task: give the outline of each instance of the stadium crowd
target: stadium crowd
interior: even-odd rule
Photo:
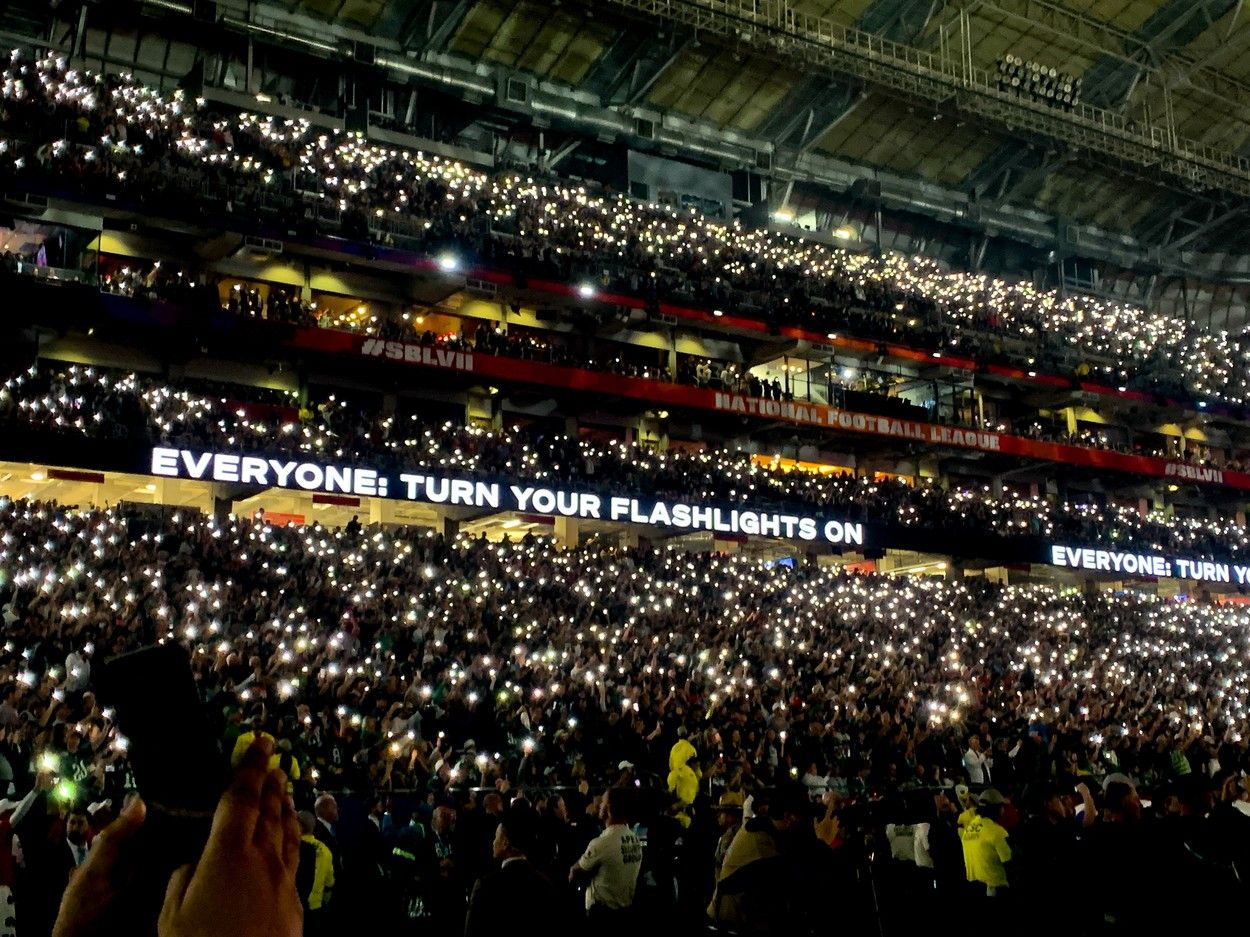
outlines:
[[[223,284],[221,278],[206,272],[191,272],[176,265],[109,258],[98,274],[103,291],[149,301],[174,302],[192,313],[219,310],[244,318],[340,330],[445,349],[468,351],[726,391],[761,399],[809,401],[867,413],[931,422],[935,419],[932,409],[892,393],[892,386],[907,379],[893,372],[831,365],[808,372],[800,364],[781,368],[781,377],[761,376],[737,362],[679,353],[675,373],[664,363],[667,353],[608,340],[597,343],[597,355],[584,349],[585,343],[535,329],[514,326],[505,330],[486,322],[440,333],[424,326],[428,317],[422,312],[370,309],[367,305],[301,301],[290,289],[267,284],[237,282]],[[1030,407],[1012,417],[1007,407],[992,415],[973,408],[949,410],[936,418],[941,423],[1088,448],[1157,457],[1201,467],[1245,471],[1245,464],[1237,448],[1183,445],[1181,438],[1135,434],[1128,426],[1079,426],[1073,433],[1053,417],[1043,423]],[[13,272],[0,264],[0,272]]]
[[[1069,500],[1026,491],[995,493],[991,486],[967,487],[864,475],[786,470],[778,458],[759,460],[748,453],[722,450],[655,452],[640,444],[612,443],[570,437],[542,425],[490,431],[453,422],[431,421],[418,402],[401,402],[396,412],[384,412],[380,403],[351,402],[334,393],[302,404],[289,393],[226,385],[206,386],[202,391],[120,372],[46,362],[10,377],[0,388],[0,421],[13,428],[34,429],[71,438],[129,439],[137,443],[240,452],[292,452],[407,471],[419,467],[466,476],[521,478],[623,492],[644,492],[663,498],[773,505],[803,512],[839,512],[850,519],[913,529],[948,530],[971,536],[987,533],[1148,551],[1244,558],[1250,546],[1245,527],[1232,516],[1189,517],[1156,509],[1146,512],[1119,503]]]
[[[76,935],[92,866],[140,816],[130,742],[95,684],[103,659],[160,641],[184,647],[221,756],[299,815],[281,870],[300,899],[303,933],[492,934],[519,928],[554,934],[716,931],[741,935],[1012,928],[1030,934],[1142,934],[1238,919],[1250,873],[1250,646],[1245,606],[1135,592],[994,583],[955,572],[936,579],[855,573],[796,556],[777,561],[592,541],[566,551],[537,536],[493,542],[411,527],[294,525],[162,505],[75,506],[0,497],[0,935]],[[206,187],[231,184],[230,209],[242,213],[267,187],[304,189],[364,231],[414,233],[429,252],[449,251],[658,299],[684,296],[826,331],[844,327],[1044,363],[1066,345],[1092,349],[1105,380],[1129,383],[1171,368],[1196,395],[1244,403],[1247,353],[1230,335],[1196,335],[1168,316],[944,271],[922,258],[867,257],[509,172],[494,174],[286,121],[209,114],[200,103],[14,53],[0,88],[0,172],[23,181],[48,172],[96,191],[161,192],[157,181],[193,172]],[[836,512],[873,523],[945,531],[951,545],[979,533],[1244,559],[1250,551],[1243,524],[1038,494],[795,471],[742,452],[668,450],[570,437],[540,424],[489,431],[370,401],[152,378],[44,360],[0,385],[0,427],[12,438],[269,452],[486,477],[518,477],[628,493]],[[309,324],[316,313],[292,296],[239,291],[226,302],[233,313]],[[159,932],[193,933],[194,882],[171,886]],[[473,345],[518,356],[556,352],[486,330]],[[710,386],[746,377],[690,360],[675,377]],[[177,765],[193,740],[173,736],[161,756]],[[164,280],[215,307],[219,294]],[[125,271],[108,289],[149,289]]]
[[[17,183],[55,178],[58,185],[151,200],[176,183],[191,197],[220,198],[229,212],[262,214],[266,205],[291,215],[334,216],[345,231],[379,239],[399,239],[427,253],[459,251],[480,262],[513,268],[520,278],[540,274],[633,293],[650,301],[689,301],[827,332],[849,329],[870,338],[895,339],[985,359],[1005,357],[1027,368],[1062,367],[1073,348],[1088,357],[1070,363],[1072,373],[1114,384],[1171,392],[1181,387],[1198,398],[1245,404],[1250,383],[1247,349],[1235,335],[1204,330],[1172,316],[1080,295],[1067,296],[981,275],[945,271],[934,261],[918,257],[860,255],[808,240],[712,221],[696,213],[637,203],[621,195],[516,172],[490,174],[422,153],[370,144],[361,135],[324,131],[306,122],[246,114],[216,115],[178,91],[166,96],[123,76],[96,76],[51,57],[33,61],[16,51],[3,75],[0,93],[0,171]]]
[[[3,842],[20,934],[46,933],[61,893],[94,836],[121,809],[133,787],[126,739],[96,697],[91,676],[102,658],[162,639],[185,645],[216,734],[235,759],[266,737],[304,820],[303,893],[309,933],[367,925],[492,934],[501,913],[522,914],[554,933],[571,932],[585,908],[610,932],[695,926],[709,917],[736,932],[803,934],[826,929],[832,904],[848,927],[906,913],[943,928],[969,913],[1032,915],[1072,933],[1137,932],[1144,919],[1173,920],[1151,897],[1156,888],[1203,885],[1205,909],[1242,903],[1247,814],[1246,611],[1135,594],[1083,594],[1070,589],[852,574],[811,564],[589,545],[561,552],[542,540],[447,539],[423,529],[272,527],[262,517],[216,520],[185,509],[133,513],[4,500],[0,506],[0,611],[6,627],[0,658],[0,782],[8,785]],[[534,890],[522,904],[499,908],[494,860],[526,857]]]

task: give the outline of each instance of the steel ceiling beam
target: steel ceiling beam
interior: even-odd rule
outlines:
[[[771,115],[756,129],[756,133],[773,141],[775,146],[804,152],[814,146],[835,126],[849,115],[860,99],[858,87],[837,82],[827,77],[809,75],[796,84],[782,101],[773,110]]]
[[[1250,212],[1250,204],[1240,204],[1218,213],[1213,212],[1206,221],[1198,225],[1184,235],[1171,241],[1165,248],[1168,252],[1178,252],[1184,247],[1212,234],[1229,223]]]
[[[1135,237],[1144,245],[1162,247],[1169,241],[1176,226],[1194,206],[1193,202],[1188,200],[1179,205],[1174,202],[1162,204],[1139,221],[1134,232]]]
[[[963,190],[978,199],[985,196],[997,198],[992,194],[1003,189],[1010,174],[1016,167],[1030,158],[1032,147],[1017,140],[1007,140],[998,147],[967,175],[962,185]]]
[[[883,203],[891,210],[913,212],[940,222],[956,221],[995,229],[1019,241],[1046,249],[1073,248],[1063,237],[1064,226],[1054,216],[1032,208],[1004,208],[972,205],[966,193],[905,176],[852,163],[815,151],[801,154],[790,163],[775,164],[769,175],[783,186],[791,178],[818,185],[833,193],[844,193],[857,183],[870,182],[881,186]],[[590,138],[607,134],[631,146],[669,146],[720,164],[723,168],[758,171],[758,154],[772,150],[770,142],[756,135],[715,126],[675,114],[656,116],[654,142],[637,138],[632,107],[611,107],[580,89],[550,81],[538,82],[527,108],[538,118],[559,120],[568,131]],[[499,65],[447,55],[414,58],[397,55],[399,43],[383,35],[373,38],[382,52],[377,61],[379,78],[437,88],[478,106],[512,70]],[[1250,277],[1250,258],[1190,256],[1152,260],[1141,243],[1130,236],[1081,224],[1079,255],[1127,268],[1152,262],[1163,273],[1182,270],[1218,281]],[[279,33],[274,18],[264,18],[257,24],[232,16],[221,21],[229,30],[252,37],[261,44],[295,45],[309,57],[310,63],[348,61],[350,41],[361,41],[359,32],[340,25],[281,21],[286,29]],[[482,165],[493,165],[491,153],[476,154]],[[475,161],[473,153],[457,152],[456,158]],[[226,9],[244,0],[218,0]],[[167,18],[172,12],[163,7],[158,15]],[[19,41],[38,42],[36,37],[19,37]],[[703,0],[722,4],[735,0]],[[321,113],[313,121],[328,119]],[[182,15],[189,23],[190,11]]]
[[[423,39],[408,47],[416,51],[442,52],[447,49],[475,4],[473,0],[434,0],[430,4]]]
[[[649,34],[623,29],[591,67],[582,83],[583,88],[596,96],[607,106],[638,102],[642,99],[662,76],[673,66],[689,46],[693,38],[693,31],[676,25],[664,31],[663,35]]]
[[[802,153],[814,146],[851,113],[861,100],[862,83],[838,81],[827,75],[809,75],[791,89],[759,132],[781,147],[792,148]],[[857,28],[893,41],[912,42],[918,40],[934,17],[946,6],[948,0],[873,0],[859,17]]]
[[[682,23],[728,42],[744,45],[794,64],[797,68],[814,68],[862,80],[902,99],[954,106],[958,111],[1023,139],[1045,138],[1116,163],[1129,172],[1166,178],[1170,184],[1195,190],[1223,190],[1250,198],[1250,159],[1179,136],[1173,125],[1144,118],[1132,122],[1116,113],[1082,104],[1068,112],[1006,94],[997,85],[997,76],[971,59],[968,43],[970,28],[964,27],[960,49],[921,50],[885,40],[825,18],[798,13],[786,0],[605,0],[609,4],[648,19]]]
[[[1000,204],[1005,205],[1017,200],[1023,195],[1031,199],[1039,193],[1050,175],[1070,163],[1075,158],[1071,151],[1053,151],[1042,155],[1037,163],[1027,168],[1021,168],[1011,173],[1009,179],[998,192],[995,200]]]
[[[1068,7],[1059,0],[956,0],[972,16],[983,10],[1001,15],[1019,24],[1022,30],[1038,29],[1060,39],[1075,43],[1103,57],[1116,60],[1137,69],[1144,61],[1151,83],[1172,88],[1184,86],[1212,98],[1240,106],[1250,105],[1250,84],[1232,77],[1177,48],[1171,48],[1166,61],[1156,67],[1147,41],[1137,34]],[[943,20],[949,29],[957,25],[957,15]]]
[[[894,41],[912,44],[919,40],[930,22],[947,4],[949,0],[873,0],[859,17],[857,27],[865,31]]]
[[[1168,0],[1146,20],[1135,34],[1137,43],[1131,51],[1127,62],[1117,56],[1103,55],[1084,73],[1082,93],[1085,100],[1116,110],[1127,103],[1139,79],[1150,69],[1158,70],[1176,52],[1184,48],[1213,24],[1237,6],[1237,0]]]

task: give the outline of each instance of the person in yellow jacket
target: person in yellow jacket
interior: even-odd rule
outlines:
[[[276,741],[272,735],[263,730],[263,717],[257,716],[252,719],[252,728],[238,736],[231,757],[231,766],[236,769],[241,762],[245,753],[261,738],[269,739],[273,747],[273,753],[269,759],[268,770],[272,771],[281,768],[287,776],[287,792],[293,794],[294,782],[300,780],[301,774],[299,763],[292,752],[292,747],[289,740]]]
[[[297,887],[302,901],[309,912],[316,912],[326,907],[329,902],[335,884],[332,854],[328,846],[314,836],[315,819],[312,813],[302,810],[298,815],[301,833],[300,861],[297,873]],[[308,857],[313,857],[312,863],[305,863]]]
[[[1006,800],[1000,792],[991,788],[982,793],[977,803],[977,811],[959,831],[965,862],[966,877],[969,882],[983,884],[991,897],[1010,884],[1005,866],[1013,857],[1008,841],[1008,831],[997,822]]]
[[[263,738],[269,739],[274,744],[273,748],[275,755],[271,756],[271,763],[270,768],[276,767],[276,743],[272,735],[263,730],[264,720],[262,716],[257,715],[251,719],[251,728],[237,737],[231,756],[231,767],[237,769],[247,751],[258,741]]]
[[[701,773],[697,764],[697,752],[693,745],[683,737],[678,740],[671,749],[669,759],[670,770],[667,781],[669,793],[673,796],[679,810],[676,817],[683,827],[689,827],[691,822],[689,811],[697,796]]]

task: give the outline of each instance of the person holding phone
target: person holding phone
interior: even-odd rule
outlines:
[[[209,839],[198,862],[175,869],[167,885],[156,928],[160,937],[302,937],[303,911],[296,883],[301,834],[282,770],[268,768],[273,742],[262,739],[246,753],[214,812]],[[135,932],[135,922],[126,920],[128,895],[125,883],[133,876],[138,836],[147,817],[144,802],[135,798],[101,834],[67,887],[52,931],[53,937],[74,937]]]

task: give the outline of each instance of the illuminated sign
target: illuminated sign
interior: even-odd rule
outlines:
[[[326,495],[393,498],[415,502],[639,525],[677,530],[752,536],[859,547],[865,546],[865,524],[781,511],[759,510],[749,505],[727,506],[584,491],[525,480],[494,481],[459,478],[421,472],[399,472],[389,476],[379,469],[229,453],[156,447],[151,450],[150,471],[157,476],[306,491]],[[1250,565],[1151,553],[1051,544],[1046,546],[1045,560],[1053,566],[1129,577],[1186,579],[1218,584],[1250,585]]]
[[[774,400],[736,394],[715,392],[714,409],[740,414],[891,437],[944,446],[967,448],[995,452],[1003,450],[999,433],[926,423],[892,417],[852,412],[816,403]]]
[[[1168,556],[1146,553],[1051,545],[1049,549],[1050,563],[1056,566],[1141,577],[1190,579],[1204,582],[1246,585],[1250,582],[1250,565]]]
[[[1208,483],[1219,484],[1225,484],[1224,474],[1221,469],[1203,466],[1198,466],[1186,463],[1168,462],[1165,468],[1165,477]]]
[[[370,357],[383,357],[390,360],[470,372],[474,370],[472,353],[406,342],[368,338],[363,341],[360,354]]]
[[[864,524],[841,520],[759,510],[601,494],[520,481],[505,483],[401,472],[393,481],[375,469],[159,447],[151,450],[151,472],[159,476],[362,496],[388,497],[435,504],[444,504],[695,531],[792,539],[858,546],[864,545]]]

